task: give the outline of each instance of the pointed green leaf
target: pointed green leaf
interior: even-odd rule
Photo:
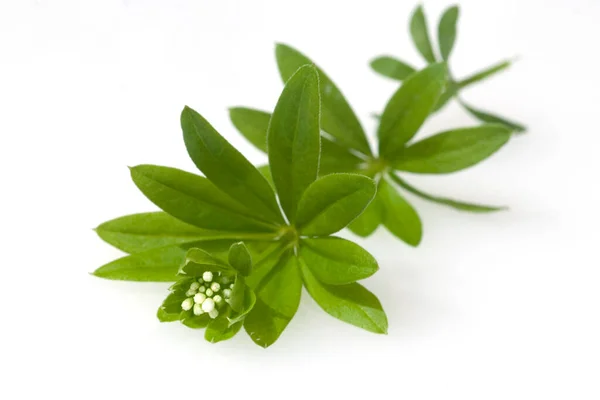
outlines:
[[[149,250],[139,253],[123,257],[104,265],[93,272],[94,275],[103,278],[116,280],[168,282],[178,280],[177,273],[187,250],[180,245],[173,245]]]
[[[244,107],[234,107],[229,109],[230,118],[233,124],[240,133],[251,143],[260,150],[266,153],[267,151],[267,147],[266,134],[271,116],[271,114],[263,111]]]
[[[405,79],[416,71],[413,67],[393,57],[389,56],[381,56],[371,61],[370,66],[371,64],[372,69],[382,75],[396,80],[401,81]]]
[[[328,238],[302,239],[299,253],[307,266],[320,282],[333,285],[339,285],[351,283],[368,277],[374,274],[378,269],[378,264],[371,254],[355,243],[338,237],[326,237]]]
[[[207,313],[202,314],[198,316],[194,315],[190,309],[189,311],[182,311],[180,318],[181,323],[186,326],[193,329],[201,329],[206,328],[211,321],[211,319]]]
[[[390,178],[401,187],[410,192],[426,200],[451,207],[458,210],[465,211],[482,213],[506,210],[508,207],[500,206],[490,206],[478,204],[468,203],[451,199],[428,194],[410,185],[396,174],[390,172]]]
[[[248,209],[222,192],[206,178],[173,168],[149,165],[139,165],[131,169],[131,175],[134,182],[143,193],[156,205],[171,215],[185,222],[201,228],[237,232],[272,232],[278,230],[276,226],[256,219]]]
[[[128,253],[139,253],[154,248],[202,240],[210,240],[231,237],[231,233],[202,229],[185,223],[163,212],[150,212],[123,216],[103,223],[95,229],[98,236],[108,243],[121,250]]]
[[[379,301],[376,296],[358,283],[352,283],[345,285],[329,285],[321,283],[316,279],[302,259],[300,263],[301,267],[303,280],[307,290],[311,296],[323,310],[335,318],[371,332],[377,333],[386,334],[388,326],[387,318]]]
[[[476,73],[458,82],[459,88],[464,88],[473,84],[479,82],[496,74],[508,68],[511,64],[511,60],[505,60],[486,69]]]
[[[382,218],[384,226],[394,235],[408,244],[415,247],[418,246],[422,238],[422,224],[419,216],[413,207],[398,193],[394,187],[382,179],[379,184],[378,191],[378,197],[381,201],[383,214]]]
[[[323,130],[333,137],[341,144],[367,155],[371,155],[371,151],[363,129],[357,117],[341,92],[326,74],[319,68],[317,68],[320,81],[320,89],[322,106],[321,113],[321,126]],[[276,57],[280,73],[284,82],[287,82],[294,73],[302,66],[308,64],[314,64],[310,59],[291,47],[283,44],[276,45]]]
[[[519,133],[526,132],[526,127],[520,124],[492,114],[474,108],[466,104],[462,101],[460,101],[461,105],[472,115],[480,121],[487,123],[496,123],[501,124],[507,127],[513,131]]]
[[[164,301],[157,312],[157,316],[160,322],[171,322],[179,320],[181,313],[182,309],[181,304],[186,298],[185,293],[170,293]]]
[[[243,302],[242,309],[239,313],[233,313],[229,318],[229,324],[232,325],[239,322],[244,320],[248,313],[250,313],[256,303],[256,296],[250,288],[246,286],[244,293],[244,298]]]
[[[272,188],[262,174],[236,149],[226,140],[197,112],[186,106],[181,115],[181,123],[185,144],[189,155],[195,164],[213,184],[234,199],[243,199],[243,203],[256,214],[271,222],[278,223],[284,222]]]
[[[425,15],[422,7],[420,4],[413,13],[410,23],[410,32],[414,43],[417,49],[427,62],[432,63],[436,61],[428,31],[428,27]]]
[[[243,278],[243,277],[237,275],[232,290],[230,303],[231,307],[234,312],[239,313],[243,311],[244,302],[245,296],[245,291],[247,287]]]
[[[455,97],[459,89],[457,84],[451,81],[449,81],[447,86],[445,90],[438,100],[434,108],[433,112],[436,112],[443,108],[451,99]]]
[[[203,273],[207,271],[214,272],[220,272],[225,274],[234,275],[235,271],[233,268],[220,259],[199,248],[192,248],[187,251],[183,264],[178,272],[179,275],[186,275],[194,277],[202,276]]]
[[[302,283],[296,257],[288,252],[260,283],[256,291],[257,299],[254,307],[244,320],[244,327],[251,338],[256,344],[265,348],[273,344],[279,337],[295,314],[300,302]]]
[[[307,188],[299,203],[297,217],[297,226],[301,234],[308,236],[324,236],[332,234],[342,229],[358,216],[359,216],[376,194],[376,184],[372,179],[363,175],[353,174],[330,174],[315,181]]]
[[[449,57],[454,45],[456,37],[456,28],[459,15],[459,6],[451,6],[445,11],[440,20],[438,27],[438,38],[441,56],[443,60],[448,60]]]
[[[266,165],[258,166],[257,168],[263,175],[271,185],[273,188],[274,190],[275,188],[275,183],[274,185],[272,174],[271,174],[269,165],[268,164]]]
[[[348,225],[348,227],[352,232],[361,237],[366,237],[371,235],[379,226],[382,222],[382,214],[383,212],[379,194],[377,194],[372,201],[363,212],[363,213]]]
[[[322,137],[321,140],[321,154],[319,172],[319,176],[323,176],[334,173],[347,172],[353,172],[359,169],[364,160],[351,153],[347,148],[335,141]]]
[[[239,272],[242,276],[247,276],[250,274],[252,267],[252,259],[250,254],[246,246],[243,242],[237,242],[232,245],[229,252],[228,259],[230,265]]]
[[[489,157],[507,143],[511,135],[510,129],[502,125],[496,124],[486,124],[480,126],[453,130],[440,133],[416,143],[406,148],[393,163],[394,168],[408,172],[439,174],[456,172],[474,165]]]
[[[215,319],[210,321],[206,327],[205,336],[205,340],[211,343],[217,343],[226,340],[230,339],[238,333],[242,326],[242,321],[230,325],[227,315],[220,315]]]
[[[319,117],[320,113],[319,84],[316,68],[304,65],[289,80],[283,90],[271,119],[267,135],[269,163],[274,182],[283,208],[290,222],[294,222],[298,202],[304,191],[316,178],[318,173],[320,148],[320,138]]]
[[[390,99],[383,112],[378,130],[380,154],[387,158],[400,151],[404,146],[418,131],[421,126],[432,111],[438,100],[444,91],[447,83],[447,69],[445,63],[436,63],[412,75],[404,81],[402,85]]]

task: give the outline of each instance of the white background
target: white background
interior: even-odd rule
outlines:
[[[368,114],[381,109],[397,85],[372,73],[367,61],[386,52],[420,67],[424,66],[409,40],[408,23],[413,1],[109,0],[96,1],[6,0],[0,1],[0,231],[2,235],[0,345],[0,399],[56,398],[69,399],[318,398],[489,399],[600,399],[600,298],[598,152],[600,3],[595,0],[546,0],[464,1],[452,68],[459,78],[508,56],[521,59],[507,72],[463,93],[466,101],[527,124],[529,133],[516,139],[491,159],[471,170],[447,176],[408,176],[421,188],[460,199],[511,206],[508,212],[486,215],[462,213],[410,197],[424,220],[425,236],[419,249],[410,248],[383,231],[360,242],[378,258],[382,270],[365,284],[379,296],[390,318],[389,336],[374,336],[325,315],[306,294],[297,315],[279,341],[266,351],[254,345],[244,333],[218,346],[203,341],[202,333],[174,324],[159,324],[154,315],[168,285],[103,281],[87,273],[122,254],[99,240],[91,229],[101,222],[125,214],[156,209],[131,184],[126,165],[153,163],[194,170],[182,142],[178,116],[185,103],[199,111],[255,163],[265,159],[232,128],[225,109],[235,104],[271,109],[282,87],[273,58],[274,43],[280,41],[299,48],[320,64],[341,88],[372,135],[375,126]],[[443,129],[476,123],[454,103],[424,125],[421,137]],[[447,1],[426,1],[426,9],[432,29]]]

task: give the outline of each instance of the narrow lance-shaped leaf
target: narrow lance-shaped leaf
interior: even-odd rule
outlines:
[[[371,151],[364,131],[357,117],[341,92],[329,77],[319,68],[317,68],[320,81],[320,89],[322,106],[321,115],[321,121],[322,129],[333,137],[342,144],[348,147],[367,155],[371,155]],[[276,45],[276,57],[280,73],[284,83],[302,66],[308,64],[314,64],[310,59],[291,47],[283,44]]]
[[[447,69],[445,63],[436,63],[410,76],[390,99],[382,114],[378,131],[380,154],[387,158],[400,151],[409,140],[413,137],[430,114],[443,92],[447,82]]]
[[[349,224],[348,228],[357,235],[362,237],[366,237],[372,234],[379,226],[382,222],[382,218],[383,212],[379,193],[377,193],[375,197],[363,212],[362,214]]]
[[[469,203],[448,198],[428,194],[407,183],[404,179],[401,179],[396,173],[391,173],[390,178],[401,187],[409,192],[426,200],[451,207],[458,210],[480,213],[494,212],[497,211],[506,210],[508,207],[500,206],[491,206],[479,204]]]
[[[319,280],[324,283],[334,285],[348,284],[368,277],[374,274],[378,269],[378,264],[371,254],[355,243],[338,237],[329,237],[325,238],[302,239],[299,253],[306,265]]]
[[[181,122],[185,144],[188,152],[195,165],[200,169],[213,184],[234,199],[243,199],[243,203],[253,211],[255,215],[259,215],[269,222],[282,223],[283,221],[273,190],[267,181],[246,158],[216,131],[200,114],[186,106],[181,115]]]
[[[352,283],[344,285],[329,285],[319,282],[305,264],[305,260],[301,258],[300,262],[304,283],[310,295],[323,310],[335,318],[371,332],[377,333],[386,334],[388,326],[387,318],[379,301],[376,296],[358,283]]]
[[[487,123],[496,123],[501,124],[507,127],[513,131],[517,133],[521,133],[526,131],[526,127],[520,124],[481,110],[473,108],[462,101],[460,101],[461,104],[469,113],[480,121]]]
[[[458,82],[458,85],[461,89],[481,81],[506,69],[511,65],[511,60],[505,60],[493,66],[481,71],[474,74]]]
[[[325,236],[336,232],[344,228],[364,210],[376,194],[376,186],[373,180],[363,175],[353,174],[332,174],[321,178],[311,184],[304,193],[299,203],[297,217],[297,227],[302,235],[311,236]]]
[[[486,124],[477,127],[458,129],[440,133],[416,143],[406,148],[393,163],[393,167],[399,170],[420,173],[441,174],[455,172],[472,166],[489,157],[507,143],[511,135],[510,129],[500,124]]]
[[[295,219],[297,205],[304,191],[317,177],[319,164],[320,144],[320,136],[319,117],[320,113],[319,84],[316,69],[311,66],[303,66],[290,79],[285,86],[273,113],[268,130],[268,153],[271,172],[280,199],[281,205],[292,224]]]
[[[438,38],[441,56],[443,60],[448,60],[449,57],[454,45],[456,37],[456,28],[459,15],[459,6],[452,6],[445,11],[440,20],[438,27]]]
[[[174,217],[188,223],[201,228],[218,230],[230,232],[272,232],[278,230],[277,226],[258,220],[242,205],[223,193],[206,178],[173,168],[149,165],[142,165],[131,168],[131,175],[134,182],[141,191],[156,205]]]
[[[395,80],[401,81],[405,79],[413,73],[416,72],[415,68],[402,61],[390,56],[381,56],[371,61],[370,66],[371,64],[372,69],[382,75]]]
[[[295,314],[300,302],[302,283],[296,257],[289,252],[282,256],[280,260],[261,282],[256,289],[257,300],[255,305],[244,321],[244,328],[254,342],[259,345],[266,348],[274,343],[282,333]]]
[[[414,43],[417,49],[427,62],[432,63],[436,61],[428,31],[428,27],[422,5],[419,5],[413,13],[410,23],[410,32]]]
[[[267,151],[267,131],[271,115],[270,113],[259,110],[242,107],[234,107],[229,109],[230,118],[233,124],[240,133],[258,149],[266,153]]]
[[[419,216],[411,204],[398,193],[394,187],[387,183],[385,179],[381,179],[379,183],[378,192],[378,197],[382,205],[382,220],[384,225],[391,233],[411,246],[418,246],[422,238],[422,224]]]
[[[150,212],[123,216],[103,223],[94,230],[106,242],[127,253],[139,253],[154,248],[203,240],[211,240],[231,237],[232,233],[201,229],[183,222],[163,212]]]
[[[183,264],[178,272],[179,275],[200,276],[206,271],[219,272],[230,275],[235,275],[235,270],[221,259],[220,259],[205,251],[199,248],[190,248],[186,254],[185,259]]]

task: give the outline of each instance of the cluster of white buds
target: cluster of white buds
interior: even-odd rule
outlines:
[[[213,319],[219,315],[219,310],[226,302],[228,303],[231,296],[233,285],[228,277],[223,276],[219,273],[215,273],[207,271],[203,273],[202,277],[192,283],[186,293],[187,298],[182,302],[181,306],[184,311],[193,310],[193,314],[197,316],[207,313]],[[221,287],[226,287],[223,291]],[[223,294],[218,294],[220,292]]]

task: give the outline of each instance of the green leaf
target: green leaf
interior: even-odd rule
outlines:
[[[273,344],[279,337],[295,314],[300,302],[302,283],[296,257],[289,252],[280,258],[279,262],[260,283],[256,291],[257,299],[254,307],[244,320],[244,327],[251,338],[256,344],[265,348]]]
[[[234,107],[229,109],[230,118],[233,124],[240,133],[251,143],[260,150],[266,153],[267,151],[267,147],[266,134],[269,123],[271,117],[270,113],[259,110],[243,107]]]
[[[332,316],[343,321],[371,332],[377,333],[386,334],[388,326],[387,318],[379,301],[376,296],[358,283],[352,283],[345,285],[329,285],[321,283],[316,279],[304,262],[304,259],[300,262],[304,283],[309,293],[312,297],[323,310]]]
[[[413,67],[397,59],[390,56],[381,56],[371,61],[370,66],[371,64],[372,69],[382,75],[396,80],[401,81],[405,79],[416,71]]]
[[[108,243],[121,250],[128,253],[139,253],[154,248],[202,240],[210,240],[231,237],[231,233],[202,229],[185,223],[163,212],[150,212],[123,216],[103,223],[95,229],[98,236]]]
[[[414,43],[417,49],[427,62],[432,63],[436,61],[428,31],[427,22],[424,13],[423,8],[420,4],[413,13],[410,23],[410,32]]]
[[[378,264],[371,254],[355,243],[338,237],[330,237],[326,238],[302,239],[299,254],[302,258],[308,267],[320,282],[333,285],[339,285],[351,283],[368,277],[374,274],[378,269]]]
[[[304,191],[317,177],[319,164],[320,142],[319,116],[320,112],[319,87],[317,72],[313,66],[303,66],[288,81],[279,99],[272,116],[268,131],[268,153],[272,176],[280,199],[281,205],[292,224],[295,219],[297,205]]]
[[[123,257],[104,265],[93,272],[95,276],[108,279],[134,281],[143,281],[166,282],[178,280],[177,273],[186,253],[186,249],[180,245],[173,245],[149,250],[139,253]]]
[[[245,295],[246,285],[243,277],[237,275],[232,290],[230,303],[232,310],[238,313],[242,312],[243,310]]]
[[[321,128],[337,140],[342,145],[356,150],[367,155],[372,155],[371,151],[363,129],[357,117],[341,92],[326,74],[319,68],[317,68],[320,81],[320,89],[322,106],[321,113]],[[314,64],[309,58],[289,46],[279,43],[276,47],[276,57],[280,73],[284,82],[287,82],[294,73],[302,66],[308,64]]]
[[[486,69],[476,73],[458,82],[458,84],[461,89],[466,87],[490,77],[508,68],[511,64],[511,60],[505,60]]]
[[[500,124],[486,124],[480,126],[453,130],[440,133],[416,143],[405,149],[393,163],[394,168],[408,172],[439,174],[455,172],[472,166],[489,157],[507,143],[511,135],[510,129]]]
[[[179,275],[186,275],[195,277],[202,276],[203,273],[207,271],[216,272],[220,272],[226,274],[233,275],[235,274],[235,270],[223,261],[207,252],[199,248],[190,248],[185,256],[185,259],[183,264],[178,272]]]
[[[185,143],[188,153],[195,164],[213,184],[234,199],[243,199],[243,203],[256,214],[271,222],[278,223],[284,222],[272,188],[262,174],[236,149],[226,140],[197,112],[186,106],[181,115],[181,123]]]
[[[418,246],[422,238],[422,224],[418,214],[412,206],[388,183],[383,179],[379,181],[378,193],[378,197],[381,202],[383,213],[382,218],[384,226],[394,235],[413,247]]]
[[[352,232],[361,237],[366,237],[371,235],[379,226],[382,222],[382,217],[383,211],[379,194],[377,194],[361,215],[349,224],[348,227]]]
[[[449,57],[454,45],[456,37],[456,28],[459,15],[459,6],[451,6],[443,14],[438,26],[438,38],[441,56],[443,60],[448,60]]]
[[[400,186],[411,193],[429,201],[448,206],[458,210],[481,213],[492,212],[506,210],[508,207],[500,206],[492,206],[469,203],[432,195],[426,193],[410,185],[404,180],[394,173],[390,173],[390,178]]]
[[[182,311],[180,318],[181,323],[186,326],[193,329],[201,329],[207,327],[211,321],[210,317],[207,313],[197,316],[193,314],[191,310],[187,311]]]
[[[256,303],[256,296],[252,290],[247,286],[244,291],[244,299],[242,308],[241,312],[237,313],[233,313],[229,320],[229,324],[232,325],[241,321],[243,321],[247,314],[251,312]]]
[[[336,142],[323,137],[321,137],[321,154],[319,170],[319,176],[325,176],[333,173],[348,172],[353,172],[359,169],[364,160],[351,153],[346,147]]]
[[[376,187],[374,180],[363,175],[353,174],[332,174],[321,178],[311,184],[306,190],[299,203],[297,217],[297,226],[301,234],[308,236],[325,236],[336,232],[342,229],[358,216],[368,205],[375,195]]]
[[[156,205],[171,215],[185,222],[202,228],[226,231],[243,232],[273,232],[277,230],[277,226],[255,219],[245,207],[222,192],[206,178],[173,168],[149,165],[139,165],[131,169],[131,175],[134,182],[143,193]]]
[[[164,301],[157,312],[157,316],[160,322],[171,322],[179,320],[181,313],[182,309],[181,304],[186,298],[184,293],[178,292],[180,293],[170,293]]]
[[[495,115],[474,108],[466,104],[462,101],[460,101],[461,105],[472,115],[479,120],[486,123],[496,123],[501,124],[507,127],[513,131],[519,133],[526,132],[526,127],[522,125],[517,123]]]
[[[443,108],[451,99],[455,97],[459,89],[455,82],[449,81],[445,91],[443,93],[438,100],[434,108],[433,112],[436,112]]]
[[[380,154],[387,158],[400,151],[404,146],[418,131],[421,126],[432,111],[438,100],[444,91],[447,83],[447,69],[445,63],[436,63],[410,76],[395,93],[388,102],[381,117],[378,133]]]
[[[243,242],[237,242],[232,245],[229,252],[228,260],[230,265],[239,272],[242,276],[247,276],[250,274],[252,267],[252,259],[250,254],[246,246]]]
[[[275,188],[275,183],[274,185],[272,174],[271,174],[269,165],[268,164],[266,165],[258,166],[257,168],[263,175],[271,185],[273,188],[274,190]]]
[[[230,325],[227,315],[220,315],[215,319],[209,322],[205,332],[205,340],[211,343],[215,343],[230,339],[238,333],[242,326],[242,321]]]

